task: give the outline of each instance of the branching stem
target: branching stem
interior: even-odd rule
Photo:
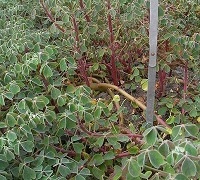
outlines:
[[[65,33],[65,29],[58,24],[57,25],[56,21],[51,13],[48,9],[43,0],[40,0],[40,4],[41,4],[46,14],[50,20],[50,21],[54,23],[54,24],[58,29],[64,33]]]

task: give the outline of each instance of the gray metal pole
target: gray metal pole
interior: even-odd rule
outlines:
[[[152,126],[153,124],[154,112],[155,94],[156,75],[156,69],[157,51],[157,45],[158,27],[158,0],[150,0],[150,20],[149,39],[149,43],[150,47],[149,54],[149,58],[148,77],[148,82],[147,101],[146,118],[146,122]]]

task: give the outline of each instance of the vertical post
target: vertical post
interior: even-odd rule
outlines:
[[[157,45],[158,27],[158,0],[150,0],[150,21],[149,38],[149,42],[150,48],[149,53],[149,57],[148,76],[148,83],[147,100],[146,119],[147,124],[151,125],[151,126],[153,125],[154,111],[155,93],[156,75],[156,69],[157,51]]]

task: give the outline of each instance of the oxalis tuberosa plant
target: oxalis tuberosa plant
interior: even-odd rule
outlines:
[[[143,0],[69,0],[65,1],[45,0],[0,0],[0,121],[0,179],[22,179],[26,180],[37,179],[56,179],[83,180],[98,179],[102,180],[167,179],[185,180],[198,179],[200,170],[199,127],[200,118],[199,73],[199,45],[200,35],[198,31],[200,24],[200,9],[198,0],[188,1],[181,0],[170,2],[166,0],[159,2],[159,20],[158,59],[156,93],[155,117],[154,126],[148,128],[145,123],[146,97],[147,84],[149,16],[149,1]]]

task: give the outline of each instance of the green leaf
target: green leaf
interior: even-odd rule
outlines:
[[[145,165],[146,157],[146,152],[142,152],[144,153],[140,153],[137,157],[137,161],[139,166],[142,167]]]
[[[139,148],[136,146],[132,146],[128,147],[127,145],[127,149],[130,154],[137,154],[139,152]]]
[[[16,133],[12,131],[8,131],[7,136],[7,137],[9,141],[14,142],[17,138],[17,137]]]
[[[159,147],[159,151],[163,156],[167,156],[169,153],[169,145],[165,142],[163,142]]]
[[[139,72],[138,68],[134,68],[133,76],[135,77],[140,75],[140,70]],[[141,80],[143,81],[143,83],[147,80],[145,79]]]
[[[121,6],[122,5],[124,4],[128,1],[126,0],[119,0]]]
[[[67,61],[71,64],[74,65],[75,63],[75,59],[72,57],[67,57]]]
[[[66,127],[64,128],[71,129],[76,127],[76,122],[69,120],[71,119],[66,119]]]
[[[183,127],[185,127],[186,135],[187,138],[189,136],[196,137],[199,131],[199,128],[194,124],[187,124]]]
[[[61,96],[60,95],[57,99],[57,102],[58,106],[62,107],[63,106],[66,104],[66,98],[64,98]]]
[[[14,96],[13,93],[8,92],[4,94],[4,95],[7,99],[12,100]]]
[[[84,119],[86,122],[90,122],[94,120],[94,119],[93,115],[85,111],[84,115]]]
[[[72,121],[77,122],[77,118],[74,114],[70,114],[69,116],[68,114],[68,118]]]
[[[28,125],[24,124],[25,125],[21,125],[21,130],[25,132],[26,133],[31,134],[31,132],[32,134],[31,129]]]
[[[40,96],[38,96],[36,100],[38,102],[42,102],[46,105],[49,104],[49,99],[46,97],[42,95]]]
[[[131,12],[132,13],[128,13],[127,18],[128,21],[132,21],[133,19],[133,13]]]
[[[17,155],[19,155],[19,144],[15,144],[14,147],[14,153]]]
[[[9,112],[6,116],[6,122],[9,127],[14,127],[17,123],[17,122],[14,116],[10,113]]]
[[[36,179],[36,174],[34,170],[29,167],[25,165],[23,171],[23,179],[26,180]]]
[[[11,169],[11,172],[14,177],[19,178],[19,167],[15,167]]]
[[[8,166],[10,164],[8,164],[6,156],[2,154],[0,154],[0,171],[3,170],[5,170]]]
[[[86,175],[88,176],[89,175],[91,175],[90,172],[91,171],[87,168],[83,168],[79,173],[79,174],[83,175],[87,176]]]
[[[152,174],[152,172],[151,171],[147,171],[147,172],[144,173],[146,174],[141,173],[140,176],[142,179],[149,179],[149,178]]]
[[[100,147],[103,145],[104,141],[104,137],[100,137],[96,139],[98,140],[95,142],[95,146],[96,144],[99,148]]]
[[[59,123],[59,124],[58,128],[61,129],[66,129],[66,118],[62,118]]]
[[[171,124],[175,122],[175,116],[171,116],[166,120],[167,124]]]
[[[141,83],[142,87],[143,90],[146,91],[148,90],[148,79],[142,79]]]
[[[170,40],[171,45],[175,45],[176,41],[176,39],[173,35],[172,37],[171,35]]]
[[[174,165],[174,160],[173,153],[171,153],[166,157],[166,161],[171,165]]]
[[[119,180],[122,175],[122,168],[120,166],[116,165],[115,167],[114,165],[114,175],[112,180]]]
[[[47,46],[46,45],[45,50],[50,57],[52,54],[54,54],[54,53],[53,49],[49,46]]]
[[[87,48],[83,43],[80,47],[80,49],[82,53],[87,52]]]
[[[197,117],[198,115],[198,113],[196,107],[194,107],[190,110],[189,115],[192,117]]]
[[[43,74],[45,77],[46,78],[51,77],[53,74],[52,69],[47,65],[45,65],[43,69]]]
[[[12,80],[11,76],[9,74],[5,74],[4,78],[4,82],[7,84],[11,82]]]
[[[121,135],[118,137],[118,141],[123,142],[128,142],[129,141],[129,137],[125,135]]]
[[[97,107],[94,112],[94,117],[95,119],[99,119],[101,115],[102,111],[100,107]]]
[[[158,168],[165,163],[163,156],[156,150],[152,150],[148,152],[148,156],[151,163],[155,168]]]
[[[39,109],[43,109],[49,102],[49,99],[44,96],[38,96],[36,100],[36,105]]]
[[[10,62],[13,63],[13,64],[17,62],[17,57],[16,56],[12,54],[10,57]]]
[[[110,145],[115,146],[117,142],[118,138],[117,140],[117,137],[107,137],[107,140]]]
[[[40,47],[39,43],[36,43],[33,48],[33,49],[35,53],[39,53],[40,51]]]
[[[21,142],[21,145],[23,149],[27,152],[32,152],[34,145],[35,144],[31,141],[23,141],[25,142]]]
[[[186,157],[182,164],[181,169],[184,175],[188,177],[193,176],[195,176],[197,172],[197,169],[195,163],[188,157]]]
[[[187,154],[194,156],[197,156],[198,155],[198,151],[194,146],[192,143],[188,142],[185,147],[185,152],[186,150]]]
[[[3,180],[7,180],[7,178],[5,176],[1,175],[0,174],[0,179]]]
[[[2,95],[0,95],[0,107],[1,105],[4,106],[5,105],[4,96]]]
[[[53,99],[57,99],[61,94],[61,91],[58,89],[54,87],[52,87],[51,92],[51,96]]]
[[[89,28],[89,32],[92,36],[93,35],[97,32],[98,28],[98,26],[96,25],[90,25]]]
[[[104,171],[100,169],[99,168],[94,166],[92,169],[92,174],[93,172],[94,177],[100,180],[103,179],[104,173]]]
[[[59,165],[58,170],[59,173],[64,177],[68,176],[71,172],[71,170],[67,167],[64,165]]]
[[[79,174],[75,176],[75,180],[85,180],[85,178],[81,175]]]
[[[99,57],[103,57],[103,56],[105,53],[106,52],[104,48],[99,48],[98,51],[98,55]],[[98,69],[97,67],[96,71]],[[97,64],[97,63],[96,62],[96,64]],[[99,64],[98,63],[98,65],[99,65]]]
[[[90,163],[94,165],[98,166],[104,163],[104,160],[101,154],[95,154],[92,158]]]
[[[45,62],[45,60],[46,62],[49,58],[48,54],[43,52],[43,53],[40,54],[41,61]]]
[[[17,84],[11,83],[9,89],[12,94],[16,94],[20,92],[20,88]]]
[[[62,17],[62,21],[66,23],[70,22],[69,21],[69,16],[70,15],[66,14]]]
[[[61,59],[60,63],[60,67],[61,71],[66,71],[67,70],[67,66],[66,59],[62,58],[64,59]]]
[[[178,174],[175,178],[175,180],[189,180],[186,176],[182,174]]]
[[[26,103],[24,99],[22,99],[18,104],[18,108],[21,109],[26,109]]]
[[[171,165],[168,164],[164,165],[164,169],[163,167],[164,172],[170,173],[171,174],[175,174],[175,170],[174,169]]]
[[[104,160],[110,160],[115,158],[115,156],[114,152],[110,151],[108,151],[104,156]]]
[[[45,138],[44,136],[43,142],[44,146],[47,146],[48,148],[49,144],[49,137],[47,135]]]
[[[7,127],[6,123],[2,122],[0,122],[0,130],[2,128],[6,128]]]
[[[25,164],[30,163],[34,161],[34,158],[32,157],[26,157],[25,159],[24,157],[24,162]]]
[[[156,128],[152,127],[153,128],[146,129],[143,134],[143,135],[145,138],[146,142],[150,145],[156,144],[155,143],[157,139],[157,132]]]
[[[158,8],[158,15],[159,17],[164,16],[164,11],[162,7],[160,5]]]
[[[73,147],[76,153],[81,154],[82,150],[84,149],[84,145],[81,143],[73,143]]]
[[[172,134],[171,135],[174,140],[180,137],[181,137],[182,133],[182,130],[180,125],[176,126],[175,125],[172,129]]]
[[[114,114],[110,116],[108,120],[113,122],[117,122],[118,118],[117,114]]]
[[[132,177],[136,177],[140,176],[141,172],[141,170],[140,166],[139,166],[137,161],[132,158],[127,162],[129,162],[128,165],[128,171]]]

